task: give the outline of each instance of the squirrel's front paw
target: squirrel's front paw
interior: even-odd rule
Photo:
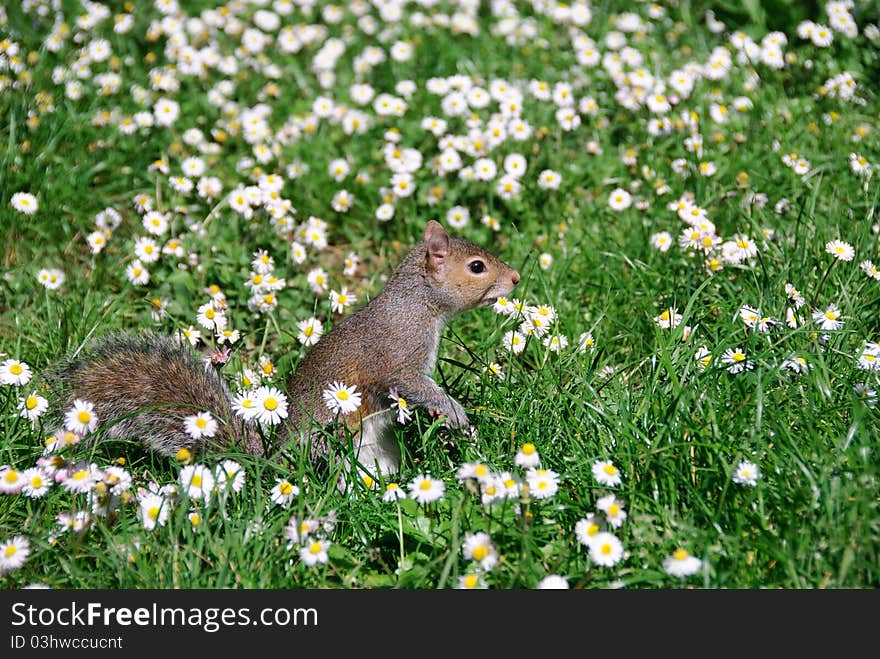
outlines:
[[[467,432],[471,427],[468,417],[464,409],[458,402],[453,399],[449,399],[442,409],[437,410],[445,417],[444,423],[449,429],[463,432]]]

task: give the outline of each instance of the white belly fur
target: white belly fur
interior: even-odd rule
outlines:
[[[381,477],[399,472],[401,456],[393,426],[395,418],[391,409],[370,416],[363,421],[360,437],[355,456],[361,473],[367,473],[375,477]]]

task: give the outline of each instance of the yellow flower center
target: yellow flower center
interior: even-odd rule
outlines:
[[[345,401],[349,399],[349,393],[345,390],[341,390],[337,392],[337,398],[341,401]]]
[[[91,415],[87,410],[83,410],[78,413],[77,418],[80,423],[85,424],[89,423],[91,419]]]
[[[477,586],[479,579],[477,575],[473,574],[469,574],[464,577],[463,583],[466,588],[473,588]]]
[[[14,375],[21,375],[23,371],[22,365],[18,364],[12,364],[10,367],[10,372]]]
[[[32,488],[38,489],[43,487],[44,481],[42,477],[37,475],[31,479],[30,483]]]
[[[533,455],[536,451],[536,447],[531,443],[524,443],[521,449],[522,453],[526,455]]]
[[[475,548],[473,552],[473,556],[476,561],[481,561],[489,555],[489,549],[484,545],[480,545]]]
[[[25,402],[25,405],[28,410],[32,410],[36,407],[38,403],[38,399],[32,395],[33,396],[28,396]]]
[[[837,313],[831,310],[827,310],[824,314],[825,317],[830,320],[836,320],[837,318]]]
[[[612,553],[612,547],[610,543],[603,543],[600,548],[600,552],[604,555],[608,555]]]
[[[6,548],[4,554],[6,558],[10,558],[16,554],[18,550],[18,548],[13,544]]]
[[[674,552],[673,556],[675,559],[680,561],[688,558],[689,554],[685,549],[678,549]]]
[[[279,485],[279,491],[282,495],[287,496],[292,495],[293,487],[289,482],[285,481]]]
[[[206,318],[210,320],[214,318],[215,316],[215,312],[213,308],[208,308],[205,313]]]
[[[321,553],[322,549],[322,545],[319,541],[315,541],[310,545],[309,550],[313,555],[317,555]]]
[[[736,362],[740,362],[744,360],[745,359],[745,355],[741,352],[737,352],[732,355],[733,360]]]
[[[202,476],[199,474],[194,474],[189,484],[193,487],[201,487],[202,485]]]
[[[19,475],[17,471],[11,469],[6,473],[5,478],[6,482],[11,483],[16,483],[19,479]]]
[[[430,481],[426,479],[422,480],[419,486],[419,489],[425,491],[430,490],[432,485]]]
[[[197,417],[196,421],[195,423],[198,428],[204,430],[207,426],[207,421],[202,417]]]
[[[609,516],[614,517],[618,516],[621,511],[619,504],[613,504],[609,506],[608,511]]]
[[[615,466],[608,464],[610,465],[605,465],[603,469],[605,473],[612,476],[616,474],[617,470]]]
[[[80,469],[72,475],[71,479],[79,481],[84,480],[87,476],[89,472],[85,469]]]

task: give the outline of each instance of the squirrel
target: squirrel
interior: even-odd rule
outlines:
[[[401,455],[392,427],[394,420],[390,390],[405,400],[408,407],[420,407],[443,416],[447,428],[465,432],[471,428],[465,409],[432,379],[441,332],[449,318],[463,311],[492,304],[500,297],[509,295],[520,280],[519,273],[488,251],[469,241],[451,237],[436,220],[427,222],[422,241],[406,254],[380,293],[309,347],[287,383],[288,413],[278,436],[292,435],[301,449],[308,445],[311,460],[326,458],[329,450],[326,434],[319,431],[337,417],[323,401],[322,392],[335,381],[355,386],[361,394],[361,406],[354,412],[340,418],[352,437],[353,457],[362,467],[382,476],[399,471]],[[175,337],[149,332],[111,334],[57,368],[53,377],[64,387],[68,404],[79,398],[90,401],[106,435],[113,438],[141,438],[150,449],[174,457],[182,448],[197,453],[211,444],[219,448],[236,448],[260,457],[271,453],[254,427],[235,416],[230,393],[216,369],[201,367],[186,343]],[[184,431],[184,417],[207,410],[219,423],[218,433],[210,439],[194,439]]]

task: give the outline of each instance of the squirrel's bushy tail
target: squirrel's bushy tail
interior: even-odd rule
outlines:
[[[187,345],[179,338],[150,333],[135,334],[115,333],[94,342],[57,367],[49,376],[60,388],[64,403],[69,407],[75,399],[83,399],[93,403],[99,426],[108,437],[135,439],[156,451],[173,456],[182,448],[197,452],[208,443],[220,447],[237,448],[252,454],[262,455],[263,447],[258,434],[233,413],[229,391],[214,369],[198,363]],[[184,417],[208,410],[220,425],[214,437],[195,440],[184,431]]]

